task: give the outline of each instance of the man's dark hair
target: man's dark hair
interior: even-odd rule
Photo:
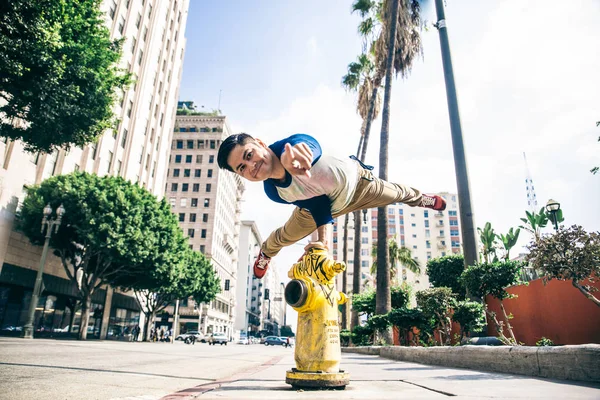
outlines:
[[[227,160],[232,150],[238,145],[243,145],[250,141],[255,139],[253,137],[245,133],[240,133],[229,136],[225,139],[221,144],[218,151],[217,160],[218,165],[221,169],[225,169],[235,173],[235,171],[228,165]]]

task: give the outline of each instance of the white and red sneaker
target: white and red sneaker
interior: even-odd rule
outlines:
[[[271,258],[266,256],[262,251],[260,251],[258,256],[255,261],[253,269],[255,277],[259,279],[263,279],[262,278],[266,273],[268,269]]]
[[[433,195],[429,195],[423,194],[420,206],[425,208],[429,208],[434,210],[441,211],[445,210],[446,206],[446,202],[441,196]]]

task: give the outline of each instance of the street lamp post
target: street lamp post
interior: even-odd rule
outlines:
[[[35,312],[41,292],[42,279],[51,236],[53,232],[57,232],[62,220],[65,210],[62,204],[57,208],[56,213],[57,217],[53,219],[50,217],[53,211],[52,207],[48,203],[43,210],[43,216],[41,230],[42,234],[46,228],[45,241],[33,291],[32,294],[29,307],[28,317],[23,329],[21,337],[29,339],[33,339],[34,328],[33,325],[35,314]]]
[[[549,199],[545,207],[547,212],[551,215],[551,219],[554,225],[555,231],[558,231],[558,213],[560,209],[560,203],[552,199]]]

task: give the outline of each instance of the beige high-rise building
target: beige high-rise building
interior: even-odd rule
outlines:
[[[447,202],[447,208],[443,211],[437,211],[429,209],[409,206],[399,203],[388,206],[388,238],[394,238],[398,244],[411,250],[412,256],[420,265],[421,274],[416,274],[399,264],[394,285],[404,281],[408,283],[417,291],[429,287],[429,279],[425,272],[427,261],[431,259],[453,254],[462,253],[460,228],[458,216],[458,202],[456,194],[443,192],[437,194],[445,198]],[[368,286],[373,287],[374,279],[370,272],[373,261],[372,252],[373,244],[377,242],[377,222],[378,214],[377,209],[368,209],[366,215],[361,211],[361,246],[359,250],[354,250],[354,228],[353,215],[350,216],[348,235],[348,292],[351,292],[354,273],[354,251],[360,251],[361,257],[361,288]],[[343,243],[343,232],[344,216],[337,218],[334,225],[333,242],[333,254],[336,259],[342,259]],[[341,282],[341,275],[337,282]]]
[[[200,313],[200,330],[205,334],[220,332],[232,337],[235,314],[238,260],[238,249],[240,225],[241,202],[244,189],[244,181],[237,175],[219,169],[216,161],[219,145],[231,132],[225,116],[193,112],[188,115],[177,115],[175,129],[172,140],[166,191],[166,196],[172,207],[172,211],[178,216],[180,225],[188,237],[191,248],[204,254],[211,261],[216,273],[221,279],[222,290],[210,304],[203,304],[199,307]],[[191,102],[181,102],[182,110],[193,107]]]
[[[120,95],[120,102],[114,106],[116,117],[121,121],[116,129],[106,131],[95,143],[68,151],[62,150],[49,154],[25,154],[22,142],[0,140],[0,311],[0,325],[20,326],[33,286],[30,277],[37,270],[42,248],[30,245],[27,239],[13,229],[15,213],[24,196],[23,186],[39,183],[49,177],[79,170],[102,175],[118,175],[143,186],[161,199],[164,194],[167,168],[183,62],[185,43],[184,35],[190,0],[169,1],[147,0],[105,0],[100,7],[106,12],[106,23],[113,38],[125,38],[120,66],[132,73],[135,83]],[[102,317],[89,323],[93,331],[89,335],[107,336],[118,335],[139,323],[139,309],[131,298],[119,293],[113,296],[111,288],[102,288],[93,299],[93,308],[111,311],[101,313]],[[35,321],[42,315],[46,330],[65,329],[69,309],[64,306],[73,296],[63,268],[55,257],[49,256],[44,274],[57,277],[48,281],[67,283],[47,286],[40,300],[46,301]],[[11,303],[15,297],[22,300]]]

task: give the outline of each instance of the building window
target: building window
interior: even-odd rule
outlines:
[[[182,192],[187,192],[189,187],[189,184],[187,183],[183,183],[182,186]]]
[[[189,229],[188,230],[188,237],[190,238],[194,238],[195,233],[195,229],[191,228]]]
[[[201,186],[197,183],[194,183],[193,186],[193,192],[199,192],[199,187]]]
[[[190,213],[190,222],[196,222],[196,213]]]
[[[124,148],[125,148],[126,140],[127,140],[128,130],[126,129],[124,129],[122,134],[121,143],[121,147]]]
[[[428,218],[428,210],[424,210],[424,217],[427,218]]]
[[[179,222],[185,222],[185,213],[179,213]]]
[[[184,169],[184,177],[190,177],[191,171],[190,169]]]
[[[211,192],[211,184],[207,184],[206,187],[206,192]]]
[[[431,248],[431,244],[429,240],[426,240],[426,248],[429,249]]]
[[[118,30],[121,35],[123,35],[124,27],[125,23],[125,19],[122,15],[119,21]]]
[[[425,220],[424,223],[424,227],[427,228],[429,227],[429,220]]]
[[[196,198],[192,198],[191,201],[191,207],[197,207],[198,205],[198,199]]]
[[[143,57],[143,50],[140,49],[139,52],[138,60],[137,61],[138,65],[140,65],[142,61]]]
[[[139,28],[141,23],[141,19],[142,19],[141,13],[138,13],[138,15],[136,21],[136,28],[140,29]]]
[[[388,214],[390,215],[394,215],[395,212],[393,208],[388,208]]]
[[[192,140],[187,140],[187,149],[193,149],[194,147],[194,141]]]
[[[180,206],[182,207],[186,207],[187,205],[187,198],[181,198],[180,201]]]
[[[197,148],[200,149],[204,149],[205,145],[204,141],[202,140],[198,140],[197,143]]]
[[[177,140],[176,143],[176,148],[179,149],[183,149],[183,140]]]
[[[206,223],[207,221],[208,223],[208,215],[209,214],[205,213],[203,215],[202,221]]]
[[[361,232],[368,233],[368,226],[362,226],[361,228]]]
[[[176,206],[176,199],[175,197],[171,197],[169,200],[170,204],[172,208]]]
[[[205,245],[200,245],[200,251],[201,253],[205,253]]]
[[[111,5],[110,6],[109,11],[109,15],[112,21],[113,19],[114,21],[114,17],[116,12],[117,5],[114,0],[113,0]]]
[[[201,164],[203,160],[203,156],[201,155],[197,155],[196,158],[196,162],[197,164]],[[200,146],[197,147],[200,148]]]
[[[182,160],[182,156],[180,155],[176,155],[175,158],[175,163],[181,163]]]
[[[206,238],[207,232],[207,230],[206,229],[202,229],[201,232],[201,238]]]
[[[439,232],[439,236],[442,237],[446,236],[445,235],[444,230],[440,230]]]
[[[195,169],[195,177],[201,177],[201,169]]]
[[[180,169],[174,169],[173,172],[173,177],[179,177],[180,175]]]
[[[191,163],[192,161],[192,155],[186,155],[186,160],[185,162],[187,163]]]
[[[209,164],[215,163],[214,162],[214,155],[210,155],[209,158]]]
[[[362,237],[361,239],[361,243],[364,244],[368,244],[368,237]]]
[[[211,140],[210,143],[210,149],[216,149],[216,142],[215,140]]]
[[[204,207],[209,207],[210,205],[210,200],[209,198],[205,198],[204,201]]]
[[[176,192],[178,189],[178,184],[176,183],[172,183],[171,186],[171,190],[172,192]]]
[[[210,168],[207,172],[207,177],[210,178],[211,178],[213,174],[212,175],[213,170],[211,169]]]

